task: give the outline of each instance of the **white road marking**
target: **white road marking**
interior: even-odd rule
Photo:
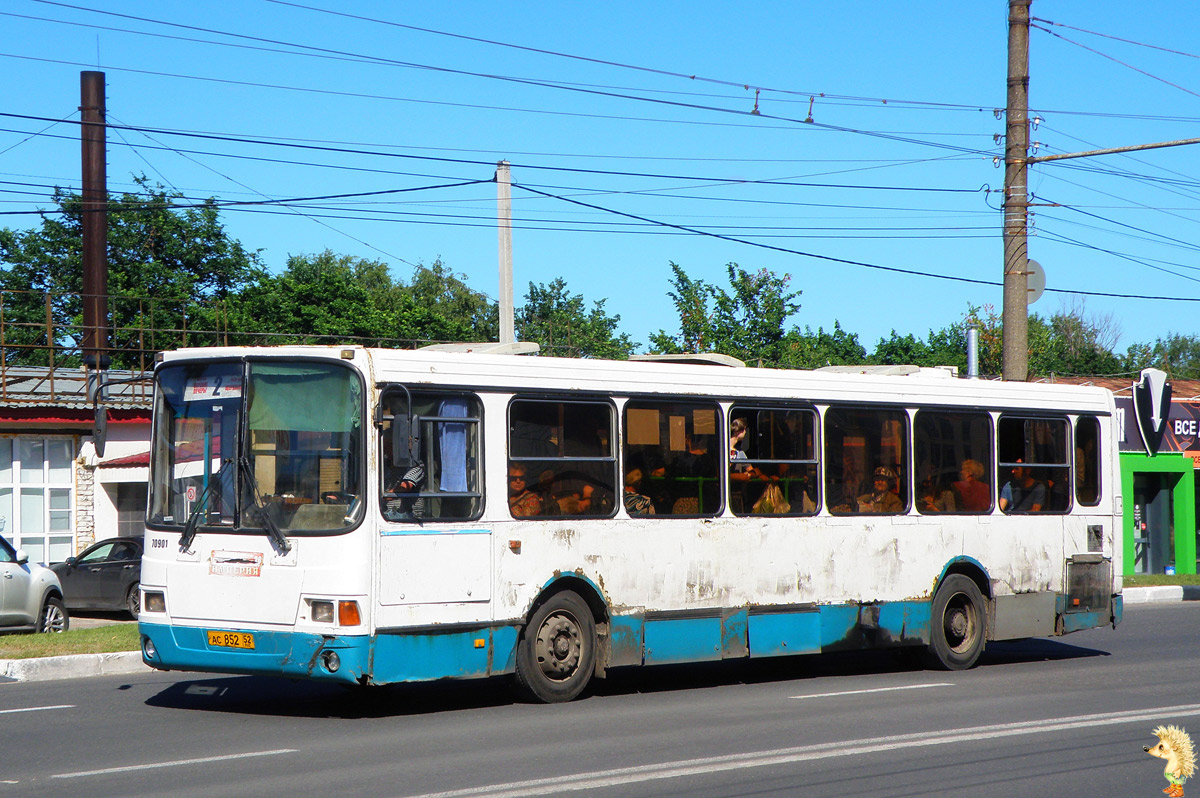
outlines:
[[[920,684],[855,690],[803,695],[789,696],[793,699],[805,699],[834,697],[904,690],[909,690],[938,687],[952,687],[954,683],[926,683]]]
[[[685,760],[606,770],[406,796],[406,798],[468,798],[473,795],[491,798],[514,798],[558,794],[673,778],[696,776],[754,767],[775,766],[800,762],[906,749],[993,739],[1013,736],[1096,728],[1102,726],[1170,720],[1200,715],[1200,703],[1120,712],[1102,713],[1036,721],[1011,723],[825,743],[808,746]]]
[[[49,705],[47,706],[43,706],[22,708],[8,709],[0,710],[0,714],[7,714],[14,713],[61,709],[75,708],[75,705]]]
[[[154,763],[150,763],[52,775],[51,778],[64,779],[121,773],[149,769],[181,766],[276,755],[297,752],[297,749],[279,749],[269,751],[251,752]]]

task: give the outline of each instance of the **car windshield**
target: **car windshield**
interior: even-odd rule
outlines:
[[[341,532],[356,523],[361,511],[363,437],[361,383],[354,371],[339,363],[265,361],[169,364],[158,370],[148,523],[155,526],[264,531],[275,538],[277,532]]]

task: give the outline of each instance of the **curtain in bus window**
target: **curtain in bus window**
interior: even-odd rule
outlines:
[[[467,488],[467,425],[463,423],[447,423],[440,424],[439,439],[441,458],[441,490],[453,492],[465,492]],[[438,412],[441,417],[465,418],[468,414],[468,406],[465,399],[457,397],[442,400]]]
[[[251,393],[248,411],[248,423],[251,430],[287,430],[309,432],[349,432],[358,426],[359,405],[358,384],[347,369],[317,365],[293,364],[282,365],[255,363],[252,367]]]

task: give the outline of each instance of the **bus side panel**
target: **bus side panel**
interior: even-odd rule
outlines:
[[[383,633],[375,637],[372,682],[379,684],[399,682],[479,678],[510,672],[514,669],[517,629],[514,625],[501,627],[466,630],[457,629],[444,631],[432,630],[410,633]]]
[[[773,612],[750,615],[749,622],[750,652],[751,657],[766,657],[793,654],[818,653],[821,649],[821,612],[814,610],[797,612]]]
[[[662,664],[707,661],[721,658],[722,649],[722,624],[721,617],[655,618],[648,612],[644,630],[644,664]]]

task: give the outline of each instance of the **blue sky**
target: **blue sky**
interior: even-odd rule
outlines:
[[[1006,1],[907,3],[511,3],[178,2],[6,1],[0,8],[5,35],[0,48],[0,225],[20,229],[38,222],[22,211],[49,207],[50,186],[79,186],[78,127],[40,120],[78,120],[80,70],[105,71],[110,124],[149,129],[111,131],[108,160],[109,189],[123,192],[136,172],[190,197],[253,200],[417,190],[314,203],[301,213],[278,207],[223,211],[227,231],[278,271],[289,255],[331,251],[386,261],[399,278],[439,258],[478,290],[497,297],[494,162],[513,162],[515,292],[518,303],[529,285],[564,277],[570,291],[598,300],[644,348],[651,332],[678,327],[668,292],[671,260],[695,277],[725,285],[725,263],[789,274],[803,306],[790,323],[857,332],[868,349],[893,329],[922,336],[959,319],[969,305],[1001,305],[1000,199],[1006,68]],[[1050,289],[1031,309],[1045,315],[1078,306],[1119,326],[1118,349],[1173,332],[1192,333],[1199,292],[1200,146],[1192,146],[1036,166],[1029,175],[1035,206],[1029,255],[1043,265]],[[1031,113],[1041,120],[1031,135],[1040,155],[1186,138],[1200,134],[1200,6],[1190,3],[1033,0],[1031,43]],[[1083,296],[1072,291],[1163,297],[1175,300]],[[687,232],[680,227],[741,239],[742,243]],[[178,136],[183,131],[256,142]]]

